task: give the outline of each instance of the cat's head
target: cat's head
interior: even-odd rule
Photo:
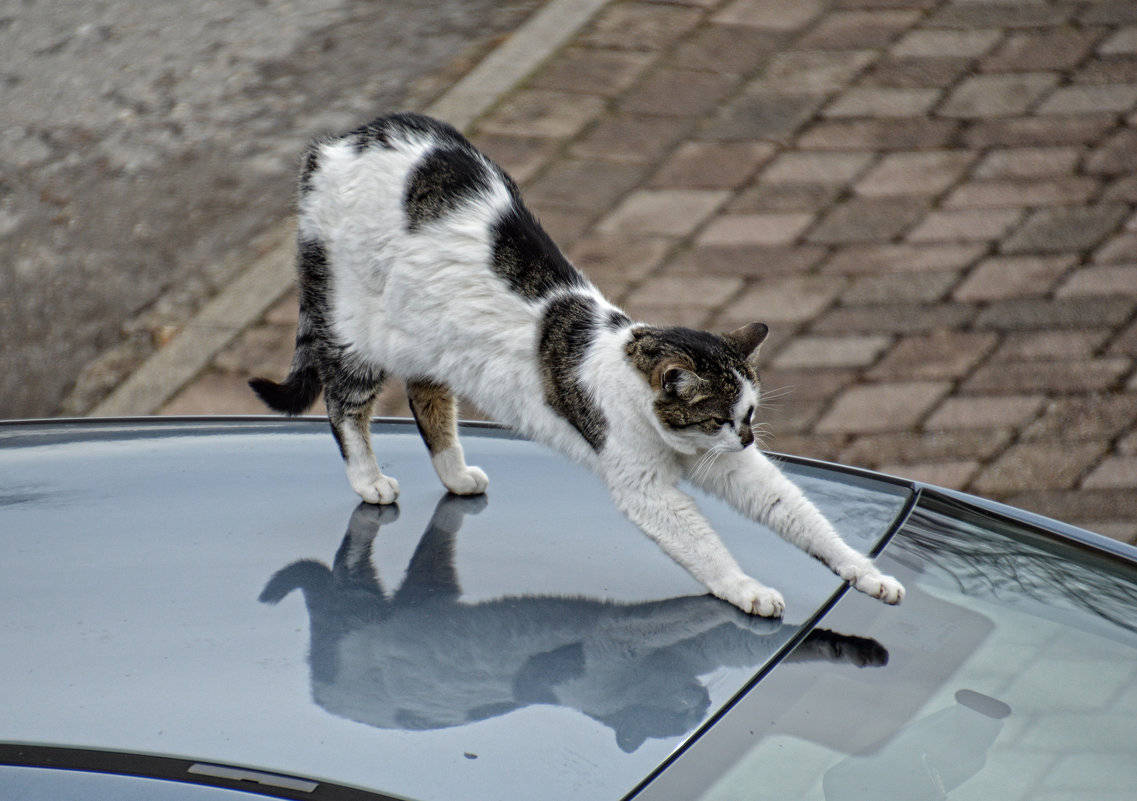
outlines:
[[[653,412],[666,439],[680,450],[690,453],[702,450],[740,451],[752,444],[754,416],[759,402],[760,387],[755,362],[759,347],[768,334],[767,325],[752,323],[726,334],[719,335],[682,327],[658,328],[644,326],[634,329],[626,348],[630,361],[647,379],[654,393]]]

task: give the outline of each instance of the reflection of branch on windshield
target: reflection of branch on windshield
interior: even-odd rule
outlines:
[[[1070,604],[1131,632],[1137,632],[1132,611],[1137,605],[1137,586],[1111,573],[1103,572],[1010,537],[995,534],[961,520],[948,518],[927,510],[917,510],[892,547],[917,557],[951,578],[962,594],[972,596],[988,595],[1007,600],[1025,597],[1053,607],[1059,597]]]

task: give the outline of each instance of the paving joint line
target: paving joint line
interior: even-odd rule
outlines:
[[[273,227],[267,238],[275,244],[192,316],[171,340],[156,351],[87,414],[92,417],[115,417],[154,414],[205,369],[215,356],[284,296],[295,281],[293,219]],[[492,108],[573,37],[611,0],[551,0],[492,50],[477,65],[425,109],[426,113],[446,120],[461,130],[468,130],[472,123]]]

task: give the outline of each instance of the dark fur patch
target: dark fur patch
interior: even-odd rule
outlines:
[[[485,163],[469,150],[453,147],[432,149],[417,165],[407,181],[404,199],[404,205],[408,220],[408,228],[413,231],[456,210],[469,202],[473,197],[489,188],[491,175]]]
[[[312,144],[306,151],[303,159],[299,181],[299,192],[302,197],[311,191],[312,187],[312,176],[319,167],[319,148],[318,144]]]
[[[451,447],[455,443],[456,433],[455,425],[457,413],[455,398],[447,387],[427,382],[409,381],[407,385],[408,400],[420,434],[431,455],[436,455]]]
[[[601,324],[599,310],[595,300],[581,295],[566,295],[552,300],[546,308],[539,341],[539,354],[544,381],[545,398],[550,407],[574,426],[594,450],[600,451],[606,439],[607,422],[598,406],[586,391],[579,378],[579,371],[586,352],[594,339],[597,327]]]
[[[537,221],[515,196],[513,205],[495,225],[492,232],[493,246],[493,270],[506,280],[514,291],[529,299],[540,300],[556,289],[582,288],[587,285],[585,278],[564,256]]]
[[[373,146],[391,148],[392,139],[432,136],[441,144],[450,143],[472,148],[464,137],[454,128],[445,122],[414,113],[397,113],[378,118],[346,134],[345,138],[352,142],[357,152],[361,152]]]
[[[742,388],[736,373],[757,384],[758,378],[741,347],[733,341],[710,333],[681,327],[665,328],[642,327],[634,331],[626,349],[630,361],[647,379],[658,394],[655,403],[655,411],[662,424],[673,429],[697,427],[709,434],[718,430],[725,421],[730,421]],[[698,391],[691,391],[689,387],[683,392],[670,391],[663,379],[674,366],[694,374],[699,378]]]

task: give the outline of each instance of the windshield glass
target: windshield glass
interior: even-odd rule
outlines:
[[[906,799],[1129,799],[1137,782],[1137,586],[1133,567],[980,514],[946,500],[929,499],[915,511],[879,562],[904,581],[909,594],[900,608],[888,609],[850,592],[820,624],[821,630],[865,638],[848,660],[859,660],[862,670],[836,671],[817,654],[816,636],[809,638],[641,796],[645,798],[682,797],[718,801],[795,798],[840,801],[871,798]]]

